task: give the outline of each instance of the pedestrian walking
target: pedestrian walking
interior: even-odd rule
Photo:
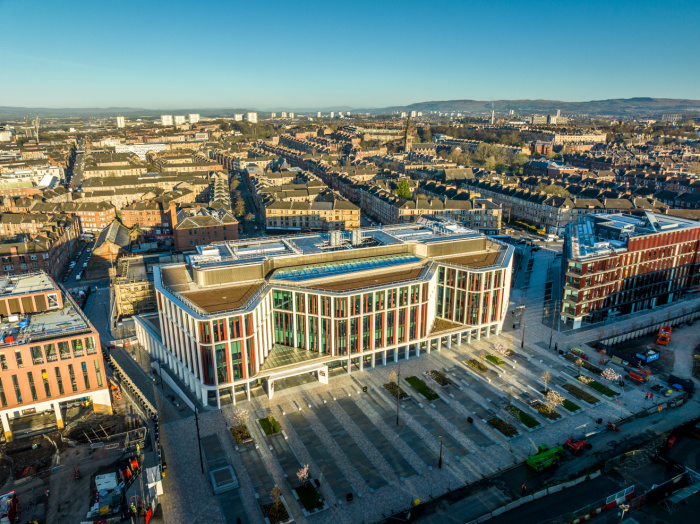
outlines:
[[[645,401],[649,399],[649,394],[648,391],[645,395]]]
[[[555,352],[558,352],[558,343],[555,343]]]
[[[522,495],[524,496],[526,494],[527,488],[525,483],[523,483],[521,489]]]
[[[49,498],[50,494],[50,490],[47,488],[45,492],[45,495],[47,499]]]

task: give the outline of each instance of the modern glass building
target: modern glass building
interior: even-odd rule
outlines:
[[[206,406],[232,402],[236,392],[250,392],[251,385],[261,381],[272,398],[276,381],[297,375],[313,373],[325,384],[334,367],[351,372],[414,356],[500,332],[508,305],[513,249],[450,222],[422,218],[418,223],[406,226],[219,243],[199,248],[199,254],[189,258],[188,263],[159,266],[153,270],[159,313],[136,317],[139,343],[158,360],[165,363]]]

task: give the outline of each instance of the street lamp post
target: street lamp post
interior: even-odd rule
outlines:
[[[439,437],[440,441],[440,448],[439,457],[438,468],[441,469],[442,467],[442,449],[443,445],[442,436]]]
[[[396,394],[397,402],[396,423],[397,426],[399,426],[399,412],[400,390],[400,362],[398,366],[397,383],[397,389]]]
[[[203,460],[202,453],[201,442],[199,430],[198,417],[198,410],[196,406],[195,408],[195,418],[197,435],[199,452],[201,469],[202,474],[204,474]]]
[[[525,327],[526,327],[524,323],[523,322],[522,328],[521,345],[521,349],[524,348],[524,343]],[[521,321],[522,323],[522,318]]]

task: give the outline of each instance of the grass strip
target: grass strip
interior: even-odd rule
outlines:
[[[419,378],[415,376],[411,376],[406,379],[407,382],[423,396],[430,401],[438,399],[440,397]]]
[[[534,428],[540,425],[540,424],[535,418],[513,405],[509,405],[506,409],[509,413],[530,429]]]

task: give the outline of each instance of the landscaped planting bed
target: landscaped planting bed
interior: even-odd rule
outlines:
[[[597,375],[601,375],[602,371],[600,368],[582,359],[581,359],[583,363],[582,367],[587,370]],[[573,363],[574,363],[581,358],[573,354],[569,353],[564,355],[564,358]]]
[[[437,370],[432,370],[427,373],[431,376],[431,378],[434,380],[441,386],[447,386],[451,384],[449,380],[444,374]]]
[[[581,409],[578,405],[567,399],[565,399],[562,405],[566,409],[570,412],[575,412]]]
[[[481,373],[485,373],[489,371],[487,367],[482,363],[475,359],[471,359],[464,362],[473,369]]]
[[[241,425],[235,426],[230,429],[230,430],[236,444],[239,444],[246,441],[252,439],[249,431],[245,424]]]
[[[540,425],[540,424],[537,420],[514,405],[509,405],[506,409],[510,414],[524,424],[527,428],[531,429],[536,427]]]
[[[558,412],[551,410],[545,404],[537,402],[531,406],[536,410],[543,416],[551,420],[557,420],[562,417]]]
[[[562,406],[570,412],[575,412],[581,409],[578,405],[571,401],[567,399],[564,399]],[[545,390],[543,391],[539,391],[545,396],[547,395],[547,391]]]
[[[266,505],[263,508],[265,514],[269,520],[271,524],[275,524],[281,522],[283,522],[289,519],[289,515],[284,505],[281,502],[276,504],[274,503]]]
[[[516,428],[497,417],[494,417],[488,420],[488,424],[500,432],[507,437],[512,437],[517,436],[518,432]]]
[[[405,391],[401,388],[399,388],[395,382],[391,382],[383,385],[384,388],[396,399],[398,394],[400,400],[403,400],[409,398]]]
[[[280,424],[271,416],[259,419],[259,422],[262,428],[266,435],[270,435],[281,432]]]
[[[503,360],[496,356],[491,354],[485,355],[485,359],[492,363],[493,364],[499,366],[505,363]]]
[[[590,387],[594,389],[600,393],[608,397],[613,397],[617,395],[615,391],[604,385],[596,381],[584,382],[581,377],[588,378],[582,375],[575,377],[583,383],[587,384]]]
[[[305,509],[310,512],[322,507],[323,507],[324,503],[318,492],[311,482],[307,482],[302,486],[295,488],[296,493]]]
[[[571,384],[565,384],[561,387],[577,398],[587,403],[592,405],[597,403],[598,399],[586,392],[575,386]]]
[[[440,397],[419,378],[415,376],[411,376],[406,379],[407,382],[423,396],[430,401],[438,399]]]

